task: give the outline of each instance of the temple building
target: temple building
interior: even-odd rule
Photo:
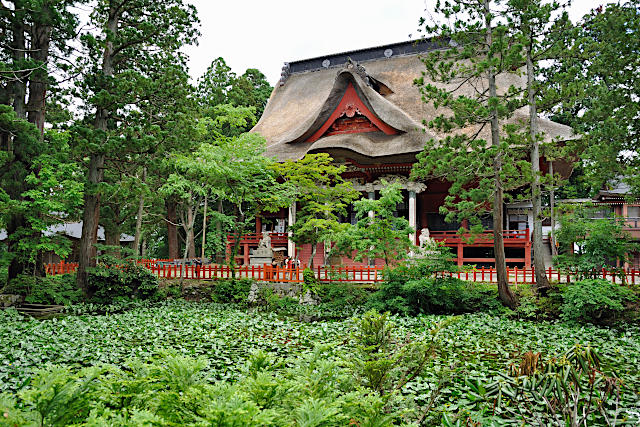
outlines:
[[[429,138],[441,139],[446,136],[422,125],[442,112],[424,101],[414,82],[426,68],[419,58],[432,50],[443,47],[432,41],[424,40],[393,44],[287,63],[260,120],[252,130],[264,136],[267,142],[266,155],[282,160],[302,158],[307,153],[327,152],[338,163],[345,164],[347,168],[344,178],[351,180],[364,197],[378,197],[382,180],[401,182],[405,201],[398,206],[397,214],[405,216],[416,232],[412,237],[418,244],[421,230],[428,229],[430,236],[452,248],[459,264],[494,265],[490,217],[486,217],[487,233],[469,244],[455,234],[461,224],[446,223],[439,210],[448,192],[449,184],[441,181],[413,182],[408,179],[411,168]],[[517,207],[513,212],[505,204],[505,243],[508,266],[531,266],[531,219]],[[269,231],[274,233],[271,241],[274,246],[287,247],[288,254],[308,264],[310,251],[308,247],[296,248],[287,238],[288,225],[295,221],[295,206],[274,214],[266,214],[256,222],[256,232]],[[540,127],[547,141],[571,139],[572,128],[541,118]],[[248,262],[248,250],[257,245],[257,236],[247,236],[242,243],[243,251],[238,262]],[[524,84],[524,77],[513,75],[498,78],[498,88]],[[512,116],[511,122],[527,122],[527,109],[520,109]],[[568,164],[556,162],[553,170],[565,176],[571,172]],[[463,84],[456,93],[470,95],[475,88]],[[322,264],[324,255],[322,248],[318,248],[315,263]],[[488,126],[479,132],[479,137],[490,141]],[[462,132],[475,132],[480,129],[472,126]],[[546,161],[541,161],[542,171],[547,169]],[[342,259],[342,264],[351,264],[352,260]]]

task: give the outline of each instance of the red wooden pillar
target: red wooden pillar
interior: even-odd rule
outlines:
[[[249,245],[248,243],[244,243],[243,248],[243,264],[245,265],[249,265],[250,260],[249,259]]]
[[[525,269],[530,269],[531,267],[531,244],[528,240],[525,246]]]
[[[462,266],[463,264],[463,245],[461,241],[457,246],[457,264],[458,266]]]
[[[261,232],[262,227],[261,218],[260,216],[256,216],[256,233],[260,234]]]

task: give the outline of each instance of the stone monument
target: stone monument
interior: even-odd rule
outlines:
[[[273,251],[271,247],[271,239],[268,231],[262,232],[263,237],[258,244],[258,248],[250,251],[250,265],[256,265],[271,264],[273,259]]]
[[[419,247],[422,249],[427,249],[432,248],[435,242],[434,239],[430,237],[430,233],[429,229],[425,227],[421,229],[421,232],[419,238]]]

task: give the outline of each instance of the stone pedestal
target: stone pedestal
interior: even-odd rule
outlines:
[[[251,250],[249,258],[250,260],[250,265],[256,265],[271,264],[273,259],[273,250],[270,248],[262,247],[256,248],[258,249]]]

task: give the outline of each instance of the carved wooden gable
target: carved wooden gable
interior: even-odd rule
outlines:
[[[399,131],[380,120],[364,103],[358,95],[352,83],[350,81],[341,100],[334,111],[321,127],[306,140],[306,142],[314,142],[324,136],[339,134],[359,133],[370,132],[382,132],[388,135],[394,135],[399,133]]]

